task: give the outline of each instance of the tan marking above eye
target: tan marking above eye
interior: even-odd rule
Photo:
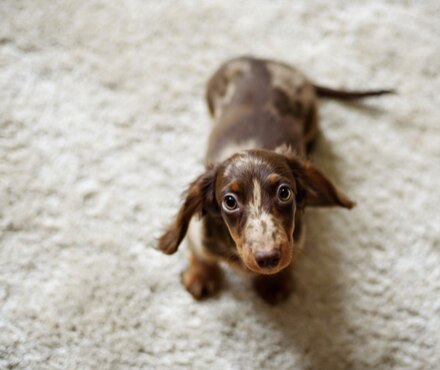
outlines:
[[[280,177],[278,174],[272,174],[268,176],[268,181],[271,182],[269,183],[273,185],[275,184],[279,181]]]
[[[233,180],[230,185],[231,192],[232,191],[236,193],[239,192],[240,188],[239,184],[237,180]]]

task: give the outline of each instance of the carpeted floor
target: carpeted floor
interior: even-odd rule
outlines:
[[[440,369],[440,7],[436,1],[281,1],[273,2],[235,1],[179,1],[0,1],[0,369],[18,369]],[[313,162],[359,203],[355,210],[315,210],[307,213],[308,235],[305,252],[295,271],[295,293],[286,304],[273,308],[261,303],[246,280],[227,270],[225,290],[215,298],[197,304],[180,285],[179,274],[185,267],[185,246],[171,258],[152,249],[155,238],[177,209],[180,191],[202,170],[202,160],[211,123],[203,99],[205,81],[223,60],[243,53],[280,59],[301,67],[314,81],[332,86],[357,88],[398,87],[399,95],[350,105],[327,100],[321,103],[322,134]]]

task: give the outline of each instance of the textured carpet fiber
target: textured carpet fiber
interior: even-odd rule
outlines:
[[[439,7],[437,1],[410,2],[294,1],[261,2],[247,1],[199,2],[195,8],[190,1],[26,1],[1,0],[0,9],[0,369],[438,369],[440,365],[440,96]],[[185,245],[171,258],[152,249],[155,238],[177,209],[180,191],[202,170],[203,156],[211,124],[203,99],[205,81],[223,60],[243,53],[279,59],[295,64],[320,84],[354,88],[397,87],[400,94],[353,105],[324,100],[321,105],[322,134],[314,155],[314,163],[359,204],[354,210],[314,210],[307,213],[308,235],[305,252],[294,271],[295,292],[286,304],[274,308],[266,306],[250,288],[250,282],[228,270],[225,289],[217,297],[197,304],[180,285],[179,274],[186,267]]]

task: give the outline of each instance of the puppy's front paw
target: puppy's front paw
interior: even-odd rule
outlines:
[[[209,264],[197,261],[199,262],[193,262],[182,275],[182,283],[191,295],[198,300],[214,295],[220,289],[222,277],[221,268],[216,264]]]
[[[262,275],[257,276],[254,280],[254,287],[256,291],[261,298],[268,303],[272,305],[278,304],[286,300],[289,296],[292,288],[292,284],[291,279],[289,274],[281,272],[281,273],[272,276]]]

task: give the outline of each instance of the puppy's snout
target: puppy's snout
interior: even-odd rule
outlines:
[[[281,253],[279,249],[271,249],[273,250],[265,251],[260,251],[255,253],[255,259],[257,263],[260,268],[273,268],[277,266],[279,264],[281,256]]]

